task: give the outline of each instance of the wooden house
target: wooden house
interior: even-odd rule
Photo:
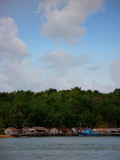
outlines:
[[[72,133],[71,129],[64,127],[57,127],[58,131],[58,133],[59,135],[70,136],[72,135]]]
[[[34,130],[35,128],[35,135],[38,136],[42,136],[47,135],[48,129],[44,127],[33,127]]]
[[[21,130],[23,130],[23,135],[30,136],[40,136],[48,134],[47,133],[47,129],[43,127],[25,127]]]
[[[54,136],[59,134],[59,132],[57,128],[49,128],[48,131],[48,135]]]
[[[23,129],[22,127],[23,133],[23,135],[26,136],[33,136],[35,133],[35,129],[34,129],[31,127],[24,127]]]
[[[8,128],[4,130],[5,134],[7,135],[16,136],[20,136],[18,135],[22,134],[22,130],[20,129],[12,128]]]

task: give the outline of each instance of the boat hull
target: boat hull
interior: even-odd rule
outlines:
[[[81,133],[79,131],[78,135],[81,136],[102,136],[102,134],[93,134]]]
[[[92,129],[86,129],[84,130],[83,130],[79,132],[78,133],[79,136],[102,136],[102,134],[96,132]]]

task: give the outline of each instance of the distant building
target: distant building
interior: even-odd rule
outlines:
[[[4,130],[5,134],[8,135],[14,136],[18,136],[22,134],[22,129],[10,128],[8,128]]]
[[[57,127],[58,131],[59,136],[60,135],[71,136],[72,134],[72,133],[71,129],[64,127]]]
[[[23,135],[28,136],[43,136],[47,134],[47,128],[41,127],[25,127],[21,130],[23,130]]]
[[[59,132],[57,128],[49,128],[48,131],[48,135],[52,135],[51,136],[53,135],[54,136],[59,134]]]

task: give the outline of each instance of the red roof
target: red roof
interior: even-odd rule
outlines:
[[[47,130],[47,128],[43,127],[33,127],[34,129],[43,130]]]
[[[18,131],[18,129],[14,128],[7,128],[6,130]]]
[[[56,127],[56,129],[63,131],[67,131],[71,129],[64,127]]]

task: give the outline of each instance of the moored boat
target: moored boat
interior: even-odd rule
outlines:
[[[102,134],[98,132],[97,132],[93,129],[85,129],[78,132],[79,137],[80,136],[102,136]]]

